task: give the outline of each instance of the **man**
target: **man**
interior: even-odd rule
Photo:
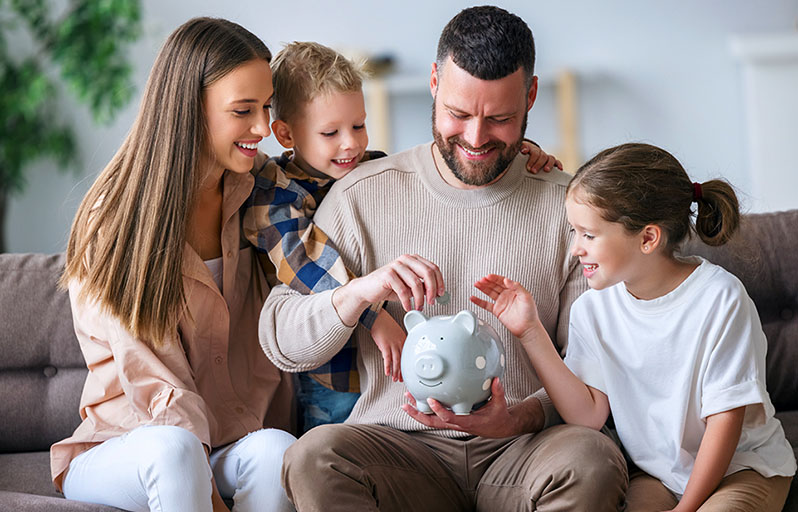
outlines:
[[[564,351],[571,302],[587,288],[576,261],[568,255],[569,231],[563,205],[568,176],[560,173],[533,175],[524,172],[524,157],[516,158],[537,90],[532,33],[521,18],[491,6],[466,9],[452,19],[443,31],[431,75],[434,142],[362,166],[335,184],[313,219],[334,240],[348,268],[363,277],[333,291],[304,297],[284,287],[275,288],[264,306],[260,327],[261,343],[273,362],[287,371],[304,371],[325,361],[342,346],[353,331],[361,356],[358,363],[362,394],[346,424],[320,426],[300,438],[284,457],[283,484],[298,510],[591,510],[618,510],[627,484],[626,468],[618,447],[603,434],[578,426],[560,425],[542,430],[557,417],[520,345],[494,318],[482,317],[501,333],[507,356],[506,375],[492,384],[492,400],[469,416],[456,416],[432,400],[433,415],[421,415],[404,396],[405,386],[384,376],[380,355],[364,329],[351,327],[368,303],[399,298],[405,310],[428,303],[428,315],[452,314],[468,306],[473,282],[488,273],[499,273],[520,282],[535,295],[545,327]],[[429,305],[445,289],[452,295],[449,305]],[[403,311],[395,301],[385,308],[399,319]]]

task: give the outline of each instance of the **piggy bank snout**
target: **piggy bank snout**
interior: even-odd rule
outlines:
[[[415,371],[418,376],[425,379],[435,379],[439,378],[444,374],[445,368],[445,364],[443,360],[439,355],[429,354],[418,357],[415,364]]]

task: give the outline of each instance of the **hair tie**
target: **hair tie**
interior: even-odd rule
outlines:
[[[697,202],[702,199],[703,196],[701,184],[697,182],[693,182],[693,202]]]

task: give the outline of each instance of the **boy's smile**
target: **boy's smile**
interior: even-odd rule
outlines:
[[[365,125],[366,113],[362,91],[342,92],[333,91],[318,96],[305,104],[298,116],[290,121],[275,120],[275,132],[281,144],[294,149],[294,162],[311,175],[319,172],[329,177],[337,179],[343,177],[356,167],[364,155],[368,144],[368,137]]]

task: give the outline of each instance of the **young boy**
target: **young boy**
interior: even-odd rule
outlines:
[[[272,68],[275,90],[272,102],[274,120],[272,130],[279,143],[289,150],[279,157],[268,160],[256,175],[256,182],[244,216],[244,230],[248,240],[271,260],[280,281],[303,293],[315,293],[331,289],[346,283],[354,276],[347,270],[327,236],[312,224],[313,213],[335,180],[344,176],[363,160],[385,156],[383,152],[367,151],[368,138],[364,124],[366,115],[362,90],[363,73],[357,66],[330,48],[311,42],[295,42],[286,46],[274,59]],[[319,424],[343,422],[360,394],[355,347],[348,344],[328,364],[299,376],[300,426],[303,432]],[[361,316],[360,323],[369,329],[384,358],[386,374],[396,381],[400,379],[400,359],[405,333],[396,321],[375,304]]]
[[[366,115],[362,90],[363,72],[359,67],[330,48],[311,42],[293,42],[280,51],[272,63],[274,89],[272,130],[279,143],[288,150],[279,157],[268,160],[256,174],[255,187],[247,204],[243,224],[246,237],[275,267],[277,279],[303,293],[315,293],[331,289],[346,283],[354,276],[346,269],[331,240],[311,222],[316,209],[334,181],[348,174],[360,161],[386,156],[380,151],[367,151],[368,138],[365,126]],[[347,418],[359,395],[359,378],[357,373],[355,346],[347,344],[330,362],[312,371],[300,374],[298,396],[302,432],[323,423],[340,423]],[[371,331],[372,337],[383,355],[385,371],[395,381],[401,380],[400,363],[405,334],[397,322],[377,304],[366,310],[359,322]],[[525,144],[521,152],[530,154],[528,168],[534,173],[540,168],[548,170],[561,164],[531,144]]]

